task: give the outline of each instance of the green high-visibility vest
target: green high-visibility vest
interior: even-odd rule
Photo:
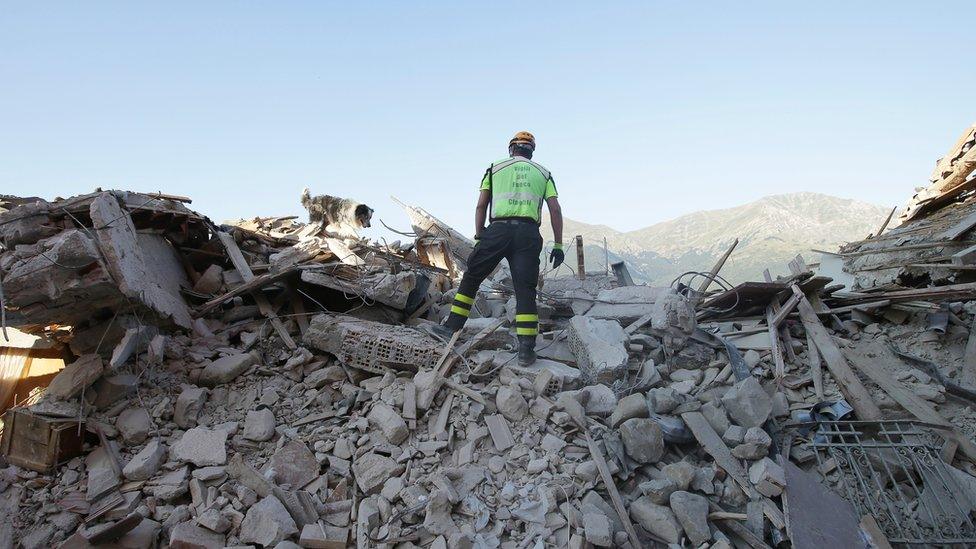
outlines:
[[[491,219],[524,218],[533,220],[538,224],[541,220],[541,211],[543,203],[548,198],[558,196],[551,173],[543,166],[524,157],[511,157],[494,163],[486,172],[479,189],[491,191]]]

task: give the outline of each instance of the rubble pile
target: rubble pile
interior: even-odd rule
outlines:
[[[108,190],[55,201],[3,199],[12,206],[0,215],[0,265],[6,325],[63,344],[68,366],[6,413],[0,445],[0,547],[309,547],[778,547],[976,544],[976,448],[973,444],[976,392],[976,286],[962,280],[888,273],[884,281],[855,281],[857,262],[884,261],[879,254],[922,253],[910,237],[976,212],[955,180],[953,200],[919,209],[906,224],[809,265],[797,256],[787,277],[729,286],[716,273],[693,273],[667,289],[631,285],[628,276],[581,273],[579,278],[547,280],[540,291],[539,359],[527,368],[516,364],[511,280],[504,265],[485,283],[457,340],[440,341],[429,328],[446,317],[470,241],[420,208],[405,207],[413,230],[407,243],[375,243],[292,218],[259,218],[218,225],[188,208],[189,198]]]

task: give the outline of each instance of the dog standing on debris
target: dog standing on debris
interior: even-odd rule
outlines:
[[[340,237],[359,238],[358,229],[371,227],[371,220],[374,210],[368,206],[350,199],[346,199],[327,195],[320,195],[312,196],[308,188],[304,188],[301,198],[302,206],[309,212],[309,221],[314,224],[318,224],[324,232]]]

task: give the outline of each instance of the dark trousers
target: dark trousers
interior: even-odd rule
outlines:
[[[495,220],[482,232],[480,242],[475,248],[468,260],[468,268],[463,277],[454,301],[446,326],[454,331],[461,329],[467,319],[478,289],[503,258],[507,259],[511,271],[516,299],[516,334],[534,340],[538,332],[538,319],[536,301],[536,293],[540,264],[540,255],[543,244],[538,225],[529,221]]]

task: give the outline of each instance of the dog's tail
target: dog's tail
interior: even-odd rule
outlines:
[[[303,206],[307,209],[310,204],[310,199],[311,197],[309,187],[304,187],[301,197],[301,202]]]

